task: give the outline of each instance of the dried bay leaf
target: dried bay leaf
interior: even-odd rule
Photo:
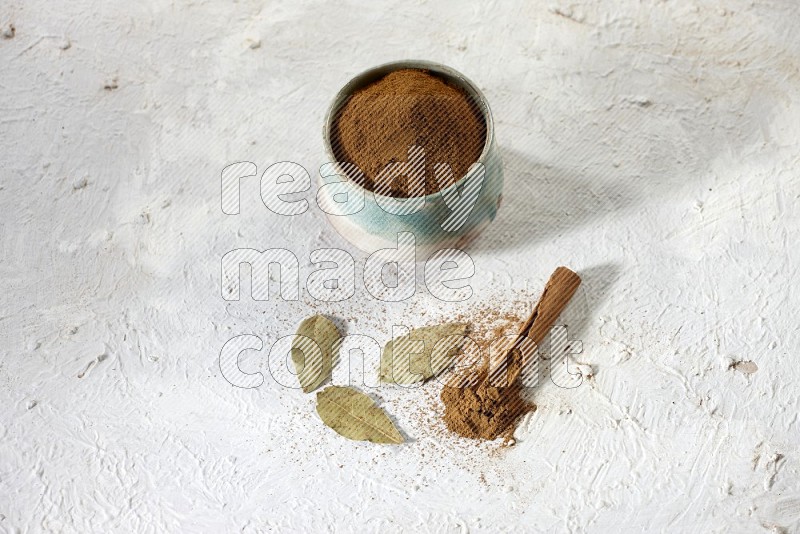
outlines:
[[[403,443],[404,439],[396,427],[383,410],[377,406],[370,397],[350,387],[330,386],[317,393],[317,404],[316,409],[323,422],[339,434],[349,439],[377,443],[385,443],[398,444]]]
[[[340,337],[339,331],[331,321],[322,315],[318,314],[305,319],[301,322],[296,333],[297,337],[293,340],[291,355],[300,384],[304,392],[308,393],[320,386],[323,382],[331,376],[333,361],[338,344],[334,346]]]
[[[446,324],[418,328],[410,331],[408,335],[402,336],[390,341],[385,345],[381,359],[380,370],[380,380],[387,383],[410,384],[426,380],[440,373],[450,366],[453,360],[453,349],[459,348],[463,342],[467,329],[467,325],[462,323],[444,323]]]

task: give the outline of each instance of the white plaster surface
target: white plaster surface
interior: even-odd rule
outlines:
[[[800,532],[800,339],[798,335],[800,198],[800,12],[794,1],[750,1],[355,2],[91,1],[8,0],[0,5],[0,294],[0,532]],[[422,58],[449,64],[476,81],[491,102],[506,168],[506,198],[497,220],[469,249],[476,265],[473,299],[457,305],[442,305],[421,287],[410,301],[390,305],[373,301],[359,282],[354,298],[344,303],[315,303],[304,291],[298,302],[224,301],[220,294],[220,257],[235,247],[285,247],[300,257],[302,273],[310,273],[309,252],[321,247],[346,247],[363,267],[365,257],[335,235],[313,202],[307,213],[290,219],[269,213],[258,198],[258,179],[243,182],[241,215],[228,217],[220,211],[220,172],[227,163],[249,159],[262,171],[274,161],[296,160],[314,174],[324,160],[320,130],[327,103],[347,78],[372,65],[401,58]],[[447,436],[438,421],[435,383],[416,390],[384,388],[373,393],[410,439],[398,448],[351,442],[320,425],[312,396],[279,386],[270,375],[259,389],[235,389],[220,376],[218,354],[225,341],[238,334],[258,334],[267,348],[313,311],[330,314],[349,332],[387,341],[391,324],[424,324],[504,300],[520,314],[535,298],[553,268],[564,263],[585,277],[570,333],[584,342],[573,368],[585,381],[572,390],[546,382],[533,392],[540,409],[524,419],[509,450]],[[264,353],[243,357],[242,369],[267,371]]]

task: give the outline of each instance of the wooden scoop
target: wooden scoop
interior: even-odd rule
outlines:
[[[570,300],[581,283],[581,279],[576,273],[565,267],[561,266],[555,270],[548,281],[538,302],[511,345],[507,350],[498,351],[498,357],[490,359],[490,378],[502,377],[502,373],[507,370],[507,380],[504,385],[512,385],[518,378],[523,369],[532,355],[531,344],[539,345],[553,326],[555,322]]]

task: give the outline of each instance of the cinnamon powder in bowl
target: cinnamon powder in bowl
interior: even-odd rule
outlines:
[[[355,178],[367,189],[394,197],[410,197],[432,194],[453,184],[467,173],[470,166],[478,160],[485,144],[486,123],[476,103],[464,90],[427,70],[401,69],[390,73],[355,92],[340,110],[333,125],[332,137],[334,152],[338,160],[352,162],[363,172]],[[383,171],[388,165],[406,160],[412,147],[424,150],[424,188],[415,191],[407,176],[398,176],[393,180]],[[434,167],[436,163],[445,163],[451,167],[453,173],[441,173],[438,181]]]
[[[356,76],[341,89],[330,106],[323,129],[325,149],[330,159],[321,169],[317,201],[336,230],[351,243],[368,252],[398,247],[400,232],[413,235],[417,261],[422,261],[438,249],[462,247],[494,219],[501,199],[503,175],[499,152],[495,143],[492,116],[485,98],[473,83],[454,69],[433,62],[410,60],[378,66]]]

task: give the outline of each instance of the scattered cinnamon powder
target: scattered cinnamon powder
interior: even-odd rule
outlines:
[[[364,176],[351,172],[351,177],[367,189],[381,194],[403,198],[420,196],[436,192],[453,184],[464,176],[469,168],[479,158],[485,143],[486,125],[478,106],[464,90],[425,70],[404,69],[392,72],[355,92],[339,111],[333,124],[331,140],[334,153],[339,161],[355,164]],[[436,173],[434,166],[439,163],[450,164],[451,173]],[[424,188],[414,187],[424,181]]]

